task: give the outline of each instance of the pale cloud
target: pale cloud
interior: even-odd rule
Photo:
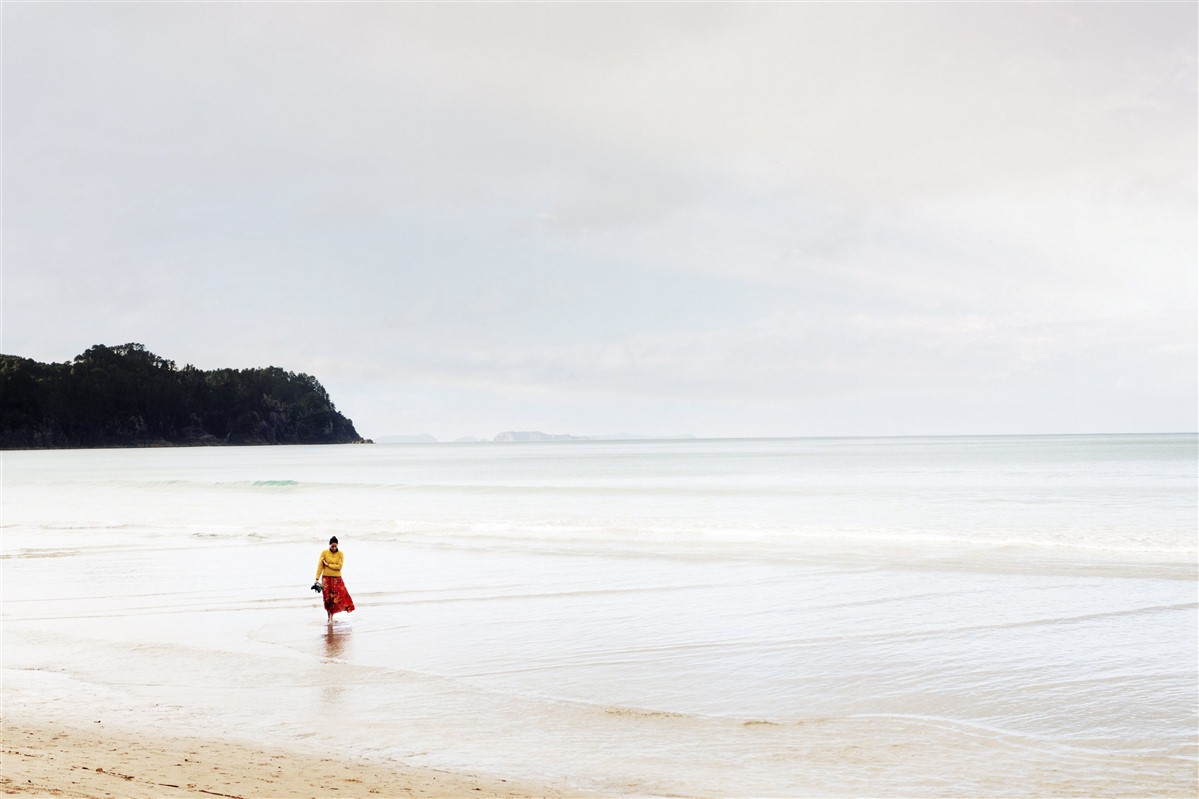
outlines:
[[[1045,430],[1079,424],[1126,430],[1194,428],[1196,399],[1196,8],[1191,4],[847,4],[7,4],[4,11],[4,350],[49,360],[65,360],[94,343],[140,341],[166,357],[207,367],[273,364],[316,373],[365,433],[431,432],[440,436],[552,422],[579,433],[662,426],[701,433],[946,432]]]

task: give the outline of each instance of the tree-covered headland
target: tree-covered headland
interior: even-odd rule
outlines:
[[[189,365],[180,368],[133,342],[118,346],[95,345],[70,362],[47,364],[16,356],[0,355],[0,449],[123,447],[143,446],[362,443],[351,421],[337,411],[328,394],[315,377],[276,368],[201,370]]]

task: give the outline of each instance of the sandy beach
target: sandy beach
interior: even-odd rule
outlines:
[[[101,723],[90,728],[16,722],[5,719],[0,760],[0,788],[8,795],[92,798],[155,799],[234,797],[476,797],[515,799],[523,797],[558,797],[569,795],[550,787],[366,759],[352,756],[306,756],[302,753],[255,747],[241,742],[163,737],[110,731]]]

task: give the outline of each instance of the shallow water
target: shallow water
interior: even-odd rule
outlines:
[[[1196,437],[1184,435],[648,442],[36,452],[4,452],[4,687],[7,712],[157,730],[231,736],[266,743],[396,758],[421,765],[546,780],[605,793],[765,796],[1194,795],[1196,788]],[[328,630],[310,579],[328,535],[340,536],[357,609]]]

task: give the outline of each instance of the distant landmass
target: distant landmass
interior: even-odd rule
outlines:
[[[622,433],[586,436],[579,436],[568,434],[549,434],[538,431],[508,431],[496,435],[493,440],[497,442],[536,441],[600,441],[623,440],[659,440],[692,439],[696,437],[687,433],[670,435],[652,435],[629,433]]]
[[[418,435],[398,435],[380,436],[376,438],[379,444],[393,443],[439,443],[437,439],[433,436],[428,434],[420,434]]]
[[[211,445],[370,443],[357,433],[351,420],[340,414],[317,378],[276,368],[200,370],[188,364],[181,369],[134,342],[114,347],[95,345],[70,362],[46,364],[13,355],[0,355],[0,449],[125,447]]]
[[[529,442],[568,441],[654,440],[675,440],[694,439],[695,436],[687,433],[670,435],[651,435],[631,433],[622,433],[588,436],[579,436],[568,434],[549,434],[538,431],[507,431],[497,434],[490,439],[466,436],[455,439],[453,443]],[[379,443],[440,443],[438,439],[427,433],[417,435],[396,435],[382,436],[378,438]]]
[[[495,442],[572,441],[589,440],[585,437],[566,434],[549,434],[538,431],[509,431],[497,434],[494,438]]]

